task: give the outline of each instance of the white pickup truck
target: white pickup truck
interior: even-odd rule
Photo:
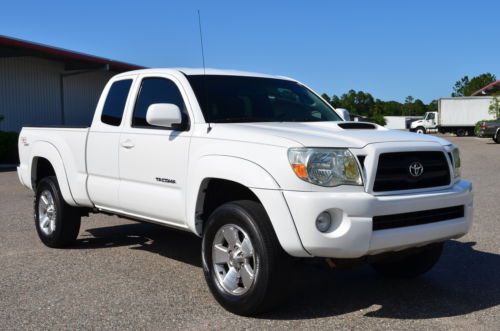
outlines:
[[[444,139],[405,132],[388,130],[375,124],[343,121],[344,116],[303,84],[288,78],[233,71],[184,69],[150,69],[119,74],[111,79],[102,93],[90,128],[23,128],[19,141],[20,164],[17,171],[21,183],[35,192],[34,217],[39,238],[49,247],[63,247],[75,242],[79,232],[81,216],[99,212],[155,223],[191,232],[203,238],[201,255],[204,273],[210,289],[219,303],[228,310],[238,314],[249,315],[269,309],[280,299],[294,273],[293,265],[302,259],[327,258],[330,266],[366,261],[382,274],[395,277],[415,277],[431,269],[440,257],[444,240],[464,236],[472,224],[473,196],[471,183],[460,177],[460,160],[458,148]]]

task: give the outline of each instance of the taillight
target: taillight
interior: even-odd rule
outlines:
[[[481,128],[484,129],[486,128],[486,123],[484,122],[482,122]]]

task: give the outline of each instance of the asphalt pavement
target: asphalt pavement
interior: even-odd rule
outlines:
[[[190,234],[148,224],[134,222],[104,215],[93,215],[83,220],[77,244],[69,249],[51,249],[44,246],[37,237],[32,214],[33,193],[19,185],[16,173],[6,169],[0,170],[0,330],[35,330],[130,329],[134,330],[195,329],[303,329],[398,330],[500,330],[500,146],[487,139],[446,137],[461,147],[463,167],[462,176],[473,181],[475,196],[475,217],[471,232],[465,237],[447,242],[442,258],[431,272],[416,280],[391,280],[383,278],[365,266],[350,270],[332,271],[308,265],[298,267],[299,281],[287,302],[271,313],[251,318],[240,317],[227,312],[216,303],[206,286],[200,264],[200,239]]]

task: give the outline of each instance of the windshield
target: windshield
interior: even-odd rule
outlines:
[[[187,77],[198,100],[206,121],[214,123],[263,122],[303,122],[338,121],[342,120],[322,99],[300,84],[289,80],[252,77],[213,75],[192,75]]]

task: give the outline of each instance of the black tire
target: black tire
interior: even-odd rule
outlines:
[[[78,209],[67,204],[64,200],[60,191],[57,179],[54,175],[41,179],[36,188],[36,192],[34,202],[34,216],[37,232],[40,239],[46,246],[54,248],[60,248],[68,246],[75,242],[79,232],[81,221],[81,216]],[[42,229],[42,222],[40,222],[40,204],[43,204],[42,193],[49,192],[53,201],[53,205],[55,209],[55,229],[51,230],[46,230]]]
[[[426,134],[426,129],[423,127],[417,127],[415,130],[416,133],[419,134]]]
[[[498,144],[500,144],[500,130],[496,132],[496,136],[492,139]]]
[[[456,130],[456,134],[458,137],[462,137],[465,136],[467,131],[464,129],[460,128]]]
[[[372,266],[376,271],[385,276],[393,278],[415,278],[431,270],[438,261],[441,255],[444,243],[439,243],[437,244],[432,244],[415,253],[409,255],[395,256],[389,257],[386,259],[378,262],[372,263]]]
[[[254,201],[242,200],[224,204],[215,210],[211,215],[204,230],[202,246],[202,259],[205,278],[214,297],[226,310],[236,314],[246,316],[258,314],[269,310],[285,297],[284,294],[292,278],[291,271],[291,257],[285,253],[279,243],[267,214],[261,204]],[[244,231],[249,237],[253,246],[254,257],[253,262],[254,277],[252,284],[245,293],[235,295],[224,288],[218,277],[224,277],[218,274],[213,263],[212,250],[218,231],[228,225],[235,225]]]

